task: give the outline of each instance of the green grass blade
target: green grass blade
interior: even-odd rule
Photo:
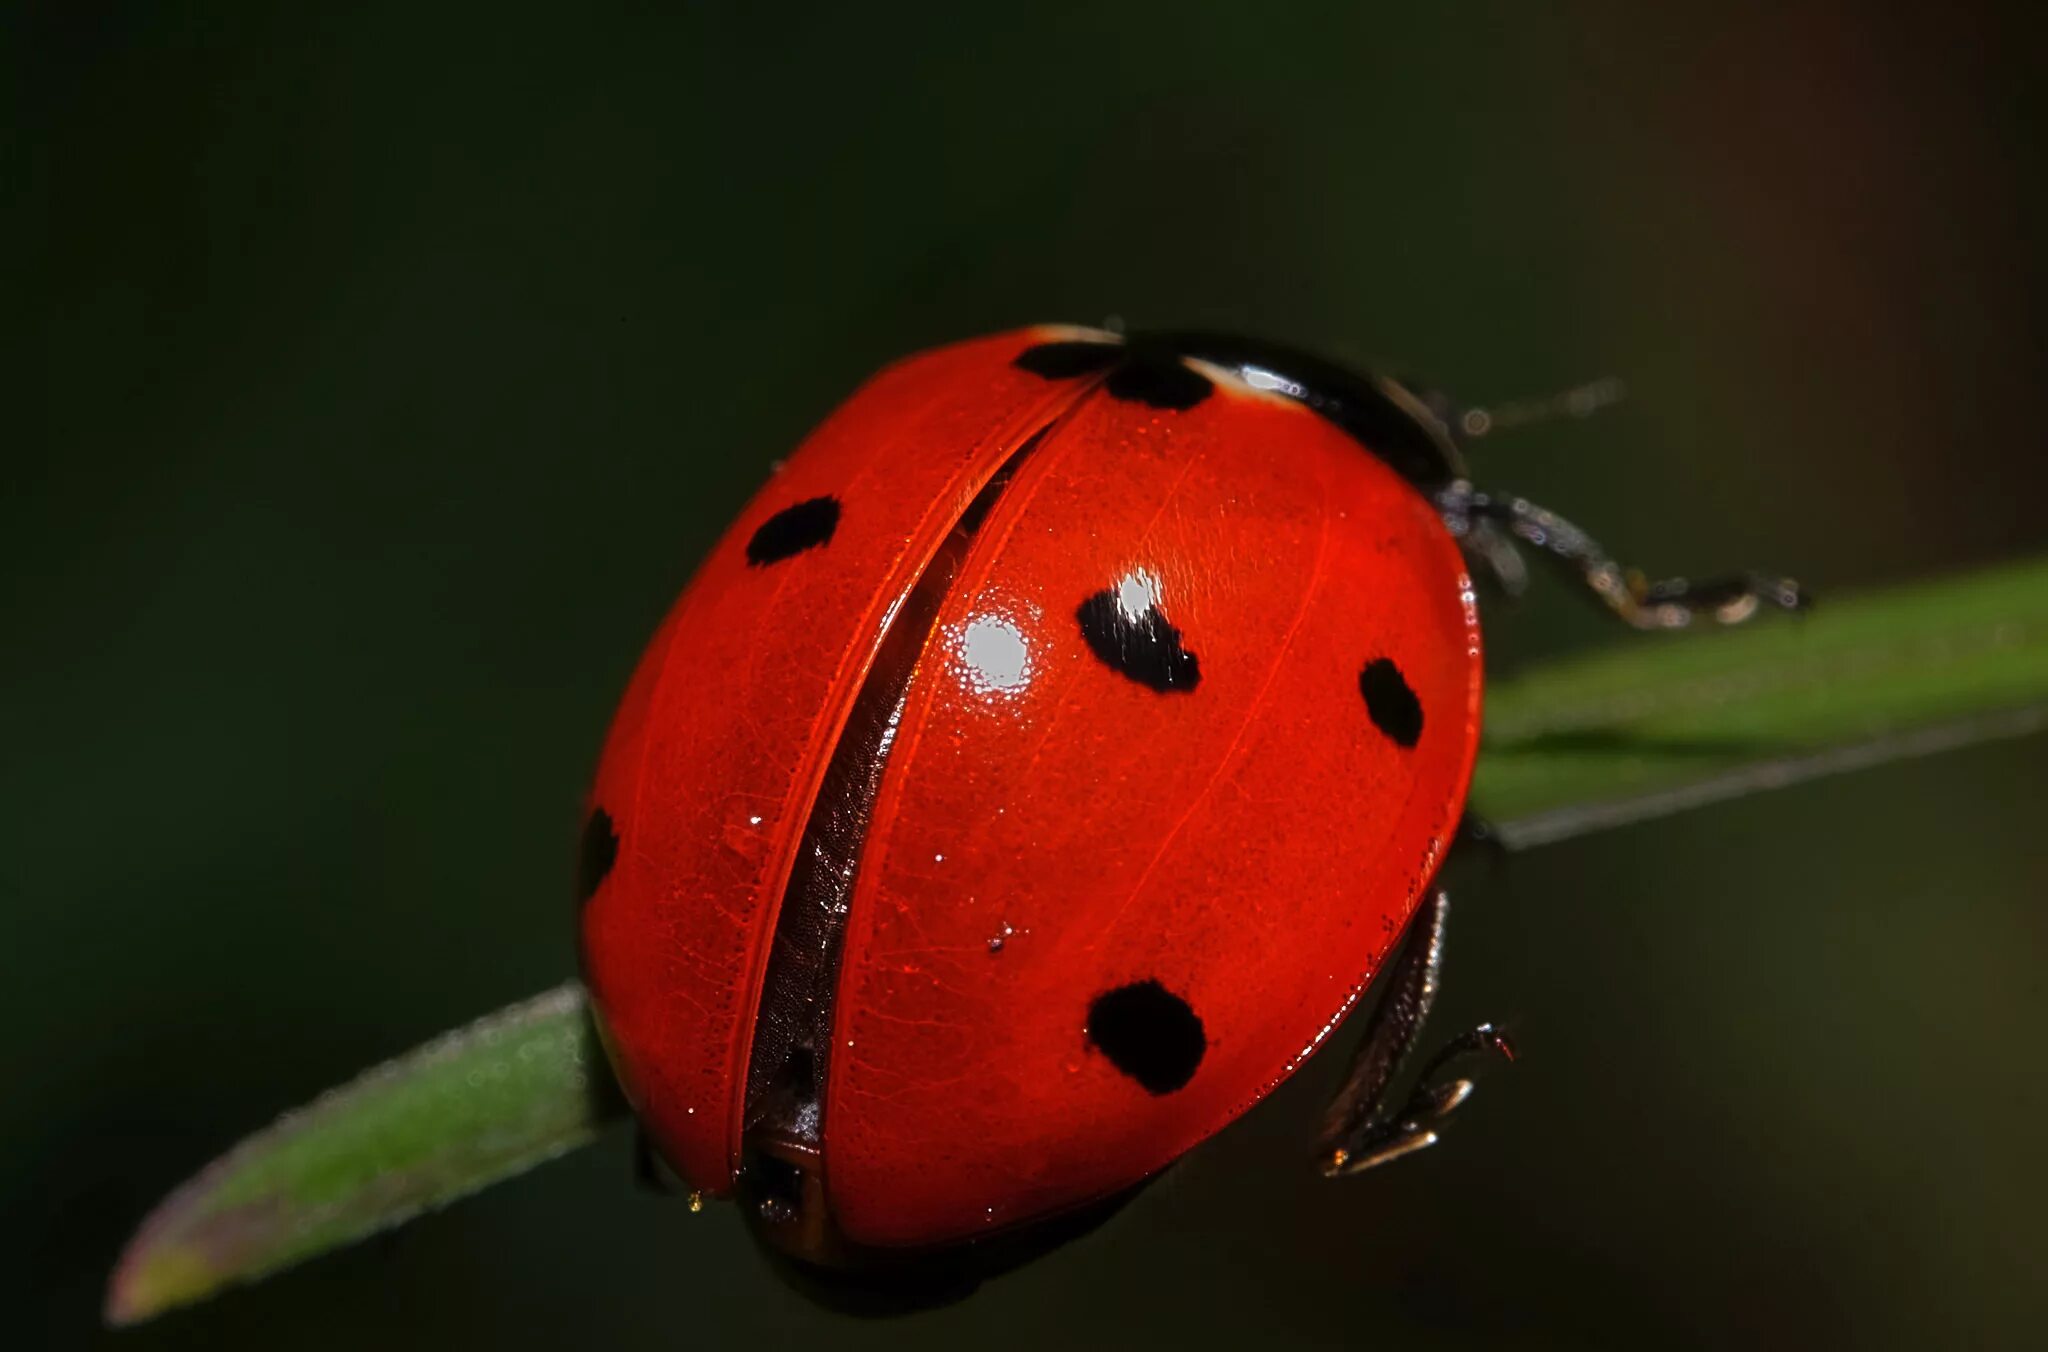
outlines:
[[[1793,621],[1770,616],[1741,631],[1649,636],[1492,685],[1474,803],[1517,849],[1822,774],[2048,726],[2048,560],[1844,601]],[[581,988],[572,983],[474,1024],[376,1069],[245,1141],[167,1199],[133,1239],[109,1286],[107,1319],[129,1324],[371,1234],[590,1140],[607,1121],[625,1114],[590,1025]]]
[[[482,1019],[358,1077],[245,1140],[167,1198],[133,1237],[110,1282],[104,1314],[111,1324],[133,1323],[352,1242],[588,1142],[607,1121],[624,1114],[577,984],[571,983]]]
[[[1844,600],[1791,620],[1767,616],[1742,630],[1647,636],[1580,659],[1555,663],[1488,688],[1486,736],[1474,785],[1474,809],[1496,823],[1506,845],[1521,848],[1825,774],[2040,728],[2048,721],[2048,560]]]

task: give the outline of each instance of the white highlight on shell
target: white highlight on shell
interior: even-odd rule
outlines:
[[[1161,591],[1159,579],[1145,568],[1136,568],[1118,581],[1116,588],[1117,606],[1126,619],[1138,623],[1150,609],[1158,605]]]
[[[1303,386],[1265,368],[1249,365],[1240,368],[1239,374],[1245,383],[1259,390],[1280,393],[1296,399],[1304,399],[1307,393]]]
[[[976,690],[984,692],[1014,692],[1030,684],[1033,668],[1032,656],[1023,631],[1008,618],[997,614],[981,614],[971,619],[962,630],[959,648],[971,684]]]

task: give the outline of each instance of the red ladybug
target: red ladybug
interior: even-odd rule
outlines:
[[[771,1246],[807,1264],[877,1269],[910,1255],[1070,1230],[1242,1114],[1315,1053],[1390,962],[1389,987],[1321,1140],[1326,1172],[1349,1172],[1422,1146],[1471,1086],[1432,1067],[1399,1102],[1389,1085],[1434,995],[1447,899],[1431,884],[1460,824],[1481,721],[1481,645],[1470,566],[1516,583],[1516,539],[1560,563],[1625,621],[1652,628],[1802,604],[1794,583],[1749,575],[1703,585],[1643,582],[1554,514],[1471,486],[1449,418],[1404,386],[1280,348],[1210,334],[1136,336],[1048,326],[962,343],[903,360],[872,379],[803,444],[721,541],[661,626],[625,693],[596,774],[582,850],[581,924],[586,977],[617,1073],[657,1151],[694,1190],[741,1198]],[[1508,1049],[1484,1026],[1448,1050]]]

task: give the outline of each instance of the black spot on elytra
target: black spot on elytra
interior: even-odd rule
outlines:
[[[1048,379],[1071,378],[1104,370],[1118,363],[1124,356],[1124,347],[1118,343],[1071,340],[1042,343],[1029,348],[1015,358],[1013,364],[1018,368]]]
[[[1164,410],[1184,411],[1197,405],[1213,391],[1213,382],[1189,367],[1175,355],[1162,349],[1133,348],[1130,357],[1110,374],[1106,387],[1112,397]]]
[[[593,810],[585,825],[581,840],[577,873],[577,891],[579,904],[588,902],[607,877],[616,860],[619,842],[612,820],[602,807]]]
[[[1200,679],[1198,656],[1182,646],[1182,631],[1170,624],[1156,605],[1148,605],[1143,613],[1133,616],[1124,607],[1117,589],[1109,588],[1089,596],[1076,611],[1083,638],[1095,656],[1128,678],[1159,692],[1192,691]]]
[[[1084,1032],[1089,1043],[1106,1055],[1114,1066],[1154,1095],[1165,1095],[1186,1086],[1196,1072],[1208,1046],[1202,1022],[1185,1000],[1165,989],[1157,980],[1149,979],[1106,991],[1091,1003]]]
[[[1361,672],[1359,683],[1371,721],[1389,738],[1404,748],[1413,748],[1418,742],[1423,725],[1423,710],[1416,695],[1395,663],[1383,657],[1368,662]]]
[[[1187,366],[1171,348],[1155,344],[1130,345],[1081,340],[1067,340],[1039,344],[1027,349],[1013,361],[1017,367],[1052,380],[1110,371],[1104,388],[1114,398],[1168,411],[1184,411],[1203,401],[1215,388],[1209,379]]]
[[[833,538],[842,511],[839,502],[831,496],[822,496],[798,503],[779,511],[760,526],[748,542],[746,553],[750,565],[759,566],[783,560],[808,549],[824,545]]]

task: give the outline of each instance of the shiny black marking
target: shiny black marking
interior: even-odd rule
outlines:
[[[1283,382],[1275,392],[1296,400],[1339,427],[1410,482],[1429,491],[1465,476],[1463,461],[1440,409],[1401,383],[1366,371],[1355,371],[1297,349],[1233,335],[1198,332],[1134,333],[1129,340],[1132,348],[1156,348],[1199,359],[1272,389],[1271,376]]]
[[[1383,657],[1369,661],[1362,671],[1358,682],[1371,720],[1385,735],[1404,748],[1413,748],[1419,740],[1423,725],[1423,711],[1416,695],[1395,663]]]
[[[750,566],[760,566],[786,559],[807,549],[822,546],[833,538],[841,513],[839,501],[830,496],[821,496],[787,507],[768,519],[749,540],[746,551]]]
[[[1198,657],[1182,646],[1182,631],[1170,624],[1156,605],[1149,605],[1143,613],[1133,617],[1123,606],[1117,589],[1109,588],[1089,596],[1076,611],[1082,635],[1093,654],[1123,675],[1160,693],[1193,691],[1200,678]]]
[[[1150,979],[1113,989],[1097,997],[1090,1005],[1085,1031],[1088,1042],[1104,1053],[1115,1067],[1155,1096],[1174,1092],[1190,1082],[1206,1052],[1207,1042],[1202,1022],[1185,1000],[1165,989],[1157,980]]]
[[[1063,379],[1109,371],[1105,387],[1112,398],[1169,411],[1184,411],[1202,402],[1214,389],[1212,381],[1187,366],[1173,347],[1160,343],[1127,344],[1065,339],[1029,347],[1013,361],[1015,366],[1048,379]]]
[[[1048,379],[1065,379],[1107,370],[1122,359],[1125,350],[1121,344],[1078,340],[1066,340],[1039,344],[1025,350],[1012,362],[1017,368]]]
[[[1213,383],[1206,377],[1190,368],[1173,352],[1164,348],[1140,346],[1131,349],[1130,356],[1111,373],[1105,386],[1112,397],[1162,410],[1185,411],[1202,402],[1214,389]]]
[[[578,904],[587,903],[606,879],[616,860],[619,842],[612,820],[602,807],[593,810],[582,833],[577,874]]]

